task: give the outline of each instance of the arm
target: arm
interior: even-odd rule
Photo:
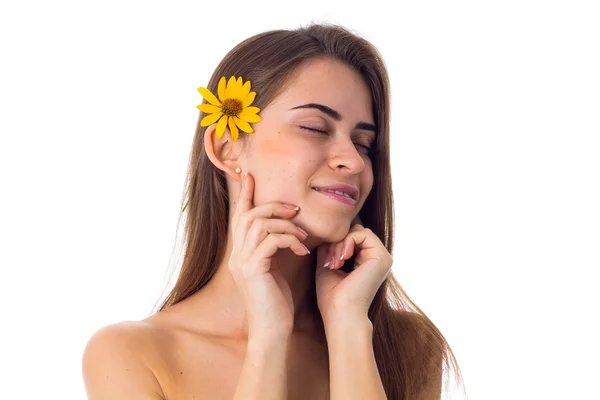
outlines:
[[[373,326],[368,317],[357,317],[345,316],[330,321],[325,326],[329,352],[330,374],[330,386],[331,400],[387,399],[383,385],[380,378],[374,355],[372,340]]]
[[[286,365],[288,350],[289,336],[276,336],[276,337],[256,339],[249,339],[246,354],[234,396],[234,400],[278,400],[287,399],[287,369]]]
[[[166,399],[154,374],[145,364],[139,355],[135,327],[129,324],[122,323],[107,326],[96,332],[89,340],[84,350],[82,362],[82,369],[84,382],[89,400],[121,400],[139,398],[161,400]]]

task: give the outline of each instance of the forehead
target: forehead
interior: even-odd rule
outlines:
[[[291,79],[281,94],[275,98],[272,104],[275,108],[288,110],[296,106],[309,103],[317,103],[325,105],[339,112],[345,120],[366,122],[373,123],[371,94],[369,88],[360,74],[351,67],[337,61],[325,59],[313,59],[300,66]]]

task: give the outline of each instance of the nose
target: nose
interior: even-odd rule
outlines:
[[[365,167],[365,161],[357,148],[355,143],[348,137],[340,137],[338,139],[331,142],[330,157],[330,166],[335,169],[338,168],[344,168],[351,174],[359,174]]]

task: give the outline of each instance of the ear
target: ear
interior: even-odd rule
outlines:
[[[207,128],[204,135],[204,146],[207,154],[212,163],[219,169],[223,171],[235,180],[241,180],[241,174],[236,173],[235,170],[237,167],[241,167],[239,158],[242,148],[242,141],[233,141],[228,128],[226,128],[221,139],[217,139],[216,134],[216,122]]]

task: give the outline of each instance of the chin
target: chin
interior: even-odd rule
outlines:
[[[346,237],[349,231],[350,227],[349,221],[342,220],[338,217],[337,221],[332,217],[327,218],[320,218],[316,220],[306,220],[300,219],[295,222],[308,232],[309,235],[327,242],[332,243],[341,241]]]

